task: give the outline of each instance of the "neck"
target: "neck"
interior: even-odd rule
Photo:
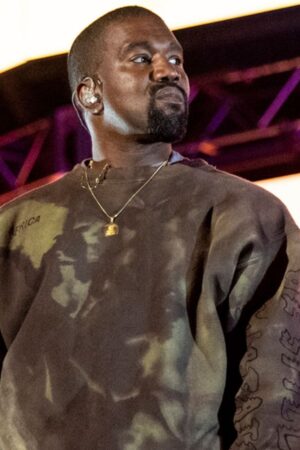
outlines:
[[[156,165],[168,159],[172,151],[172,147],[171,144],[160,143],[146,144],[139,144],[121,145],[115,146],[111,141],[107,146],[105,145],[93,144],[93,158],[96,164],[104,159],[108,161],[112,167],[118,168],[151,165]]]

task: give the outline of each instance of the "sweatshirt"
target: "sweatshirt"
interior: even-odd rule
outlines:
[[[110,216],[118,212],[129,198],[154,172],[154,167],[110,168],[96,187],[96,174],[83,163],[57,181],[22,196],[2,207],[0,217],[0,330],[4,345],[0,390],[0,450],[7,450],[300,450],[300,233],[282,203],[269,193],[247,181],[219,171],[202,161],[181,160],[162,168],[116,218],[119,234],[105,236],[105,227],[109,221],[86,187],[85,171],[98,201]]]

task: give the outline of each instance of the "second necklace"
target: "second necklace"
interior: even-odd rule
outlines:
[[[135,191],[118,211],[112,215],[109,214],[100,202],[96,196],[92,187],[89,180],[88,174],[88,170],[89,169],[85,168],[85,178],[87,187],[91,195],[104,215],[109,219],[109,223],[104,226],[103,232],[106,237],[114,236],[119,234],[119,225],[115,222],[117,218],[124,210],[128,205],[139,193],[143,189],[148,185],[155,176],[162,168],[168,164],[169,157],[168,159],[162,162],[148,179]],[[102,171],[107,170],[108,166],[106,165]],[[97,177],[97,179],[101,177],[102,173]],[[92,168],[92,163],[89,167]]]

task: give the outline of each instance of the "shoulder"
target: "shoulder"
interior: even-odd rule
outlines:
[[[181,163],[189,173],[188,179],[191,184],[190,189],[196,190],[211,206],[214,213],[215,220],[228,228],[232,227],[236,230],[247,229],[257,229],[271,238],[298,229],[284,204],[276,197],[271,193],[251,182],[242,178],[217,169],[201,160],[192,161],[185,158]]]
[[[213,191],[214,195],[221,199],[226,198],[228,194],[234,194],[241,197],[254,195],[265,196],[272,198],[274,196],[262,188],[256,185],[252,182],[240,177],[218,169],[216,167],[209,164],[205,160],[199,159],[191,160],[185,157],[180,163],[189,175],[193,177],[203,184],[207,184]]]
[[[16,196],[15,198],[4,204],[0,208],[1,215],[12,209],[21,209],[31,202],[40,202],[47,203],[51,202],[61,204],[65,203],[64,202],[73,191],[76,191],[75,177],[78,179],[78,186],[80,189],[80,178],[78,173],[80,170],[77,165],[73,170],[63,175],[58,179],[42,186]]]
[[[0,209],[0,225],[1,229],[0,242],[0,247],[7,244],[13,237],[15,241],[30,236],[31,242],[35,239],[44,239],[44,233],[53,234],[59,234],[68,215],[70,207],[76,200],[80,191],[80,178],[76,169],[64,175],[60,179],[26,193],[3,205]]]
[[[236,201],[249,204],[254,200],[257,207],[257,201],[268,201],[280,207],[283,206],[281,201],[279,199],[269,192],[252,182],[235,175],[222,171],[200,159],[194,160],[184,158],[180,163],[185,171],[189,174],[189,178],[193,184],[197,180],[202,191],[205,186],[205,195],[213,197],[217,203],[226,202],[235,203]]]

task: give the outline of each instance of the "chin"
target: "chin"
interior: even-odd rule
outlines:
[[[148,119],[148,136],[151,138],[152,142],[157,142],[174,143],[182,140],[185,135],[187,130],[188,116],[187,106],[185,109],[186,110],[167,113],[161,109],[155,108],[150,109]]]

